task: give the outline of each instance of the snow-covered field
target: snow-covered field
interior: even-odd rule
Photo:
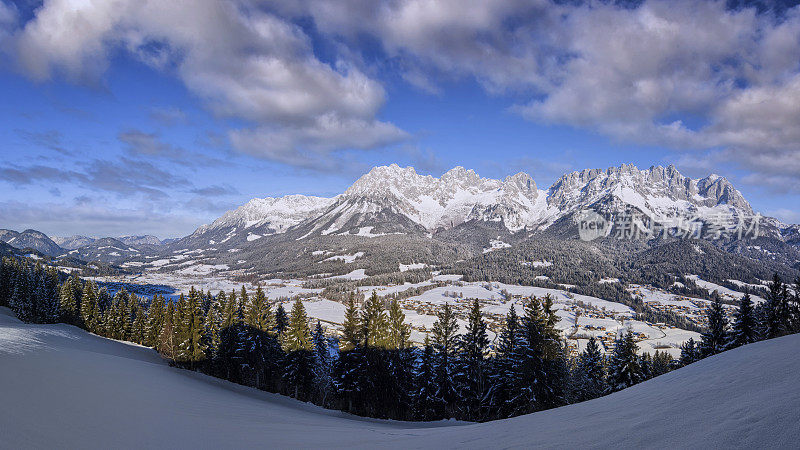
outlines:
[[[4,407],[0,409],[1,448],[233,448],[256,447],[281,448],[612,448],[795,448],[800,439],[800,386],[795,378],[800,369],[800,359],[793,357],[800,343],[800,335],[789,336],[732,350],[600,399],[520,417],[481,424],[461,424],[452,422],[412,423],[362,419],[168,366],[150,349],[97,337],[67,325],[26,325],[11,317],[6,308],[0,308],[0,393]]]

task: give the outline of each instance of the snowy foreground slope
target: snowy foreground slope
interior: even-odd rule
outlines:
[[[800,383],[800,358],[796,357],[800,334],[758,343],[713,357],[604,398],[527,416],[484,424],[464,425],[448,423],[418,424],[360,419],[167,366],[152,350],[96,337],[67,325],[26,325],[13,318],[5,307],[0,309],[0,448],[168,448],[254,447],[278,448],[343,447],[451,448],[550,447],[725,447],[791,448],[800,442]]]

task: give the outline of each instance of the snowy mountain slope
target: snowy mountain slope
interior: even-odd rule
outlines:
[[[73,250],[84,246],[92,243],[97,239],[90,237],[78,235],[72,235],[74,236],[65,237],[55,236],[51,239],[61,247],[67,250]]]
[[[101,338],[67,325],[26,325],[11,317],[8,309],[0,308],[0,379],[0,396],[7,407],[0,409],[1,446],[11,448],[43,448],[56,446],[71,448],[193,448],[233,448],[252,447],[289,448],[509,448],[513,447],[574,448],[598,447],[653,448],[794,448],[800,437],[798,402],[800,391],[795,375],[800,369],[800,360],[792,356],[800,342],[800,334],[762,342],[732,350],[600,399],[512,419],[480,424],[386,422],[353,417],[167,366],[153,350]]]
[[[121,236],[117,239],[123,243],[128,245],[137,246],[157,246],[162,245],[162,241],[155,236],[151,235],[130,235],[128,236]]]
[[[641,170],[632,165],[600,169],[591,169],[565,174],[547,190],[540,190],[530,176],[522,172],[502,180],[483,178],[471,170],[455,167],[438,178],[417,174],[413,167],[402,168],[395,164],[374,168],[362,176],[341,195],[330,199],[301,196],[292,196],[252,200],[238,209],[227,213],[211,224],[200,227],[190,238],[219,242],[246,228],[260,236],[284,232],[295,228],[300,238],[316,235],[347,234],[358,235],[369,226],[372,233],[429,233],[452,228],[471,221],[502,223],[511,233],[523,230],[542,230],[582,209],[589,208],[612,215],[634,208],[650,216],[690,216],[731,212],[738,216],[753,215],[752,207],[727,179],[713,174],[701,179],[691,179],[680,174],[674,166],[656,166]],[[777,230],[773,235],[780,237],[781,226],[768,222],[769,228]]]
[[[32,248],[44,254],[54,256],[62,253],[65,251],[45,234],[35,230],[29,229],[20,232],[4,229],[0,231],[0,240],[18,249]]]
[[[509,230],[517,231],[541,219],[546,209],[545,192],[537,189],[535,182],[527,174],[519,173],[502,180],[483,178],[471,170],[455,167],[438,178],[420,175],[411,167],[404,168],[394,165],[376,167],[361,177],[341,195],[337,202],[322,215],[311,220],[311,233],[318,232],[324,234],[350,232],[357,234],[356,230],[366,226],[382,230],[397,224],[397,217],[414,224],[405,226],[413,231],[415,227],[429,232],[439,229],[448,229],[471,220],[503,222]]]

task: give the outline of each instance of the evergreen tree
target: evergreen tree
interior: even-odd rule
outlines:
[[[457,377],[459,388],[459,403],[462,409],[461,416],[467,420],[481,420],[484,415],[483,409],[485,405],[484,398],[487,389],[486,382],[486,359],[489,342],[486,324],[482,318],[479,301],[475,299],[470,310],[465,334],[461,338],[459,349],[459,372]]]
[[[405,315],[400,307],[399,302],[393,298],[389,305],[387,347],[391,349],[404,349],[408,347],[411,328],[409,324],[405,323]]]
[[[158,339],[163,327],[166,310],[165,300],[163,296],[156,294],[153,297],[147,310],[146,321],[144,335],[144,345],[155,348],[158,343]]]
[[[327,338],[326,338],[320,321],[318,320],[312,336],[314,355],[314,370],[313,372],[315,397],[318,403],[323,406],[327,405],[329,401],[329,394],[333,388],[332,369],[332,363],[330,353],[330,347]]]
[[[184,297],[183,302],[179,301],[180,319],[179,325],[180,331],[180,339],[178,347],[178,360],[189,363],[190,367],[194,368],[196,363],[206,358],[206,347],[203,341],[204,324],[203,323],[204,319],[201,293],[191,287],[188,297]]]
[[[340,350],[345,351],[351,350],[361,345],[361,330],[362,328],[358,311],[355,301],[355,295],[351,292],[348,301],[347,301],[340,342]]]
[[[374,291],[365,304],[362,313],[361,322],[362,330],[361,334],[364,340],[364,347],[386,348],[388,329],[388,321],[382,300],[377,295]]]
[[[691,338],[682,344],[681,347],[680,363],[683,367],[700,359],[700,355],[695,342],[693,338]]]
[[[750,294],[746,293],[740,300],[739,307],[734,316],[735,318],[732,326],[730,340],[728,344],[728,348],[733,348],[751,343],[757,341],[757,325],[753,305]]]
[[[175,329],[176,313],[175,303],[170,301],[167,306],[164,316],[163,327],[159,336],[156,350],[164,357],[171,360],[175,360],[178,352],[177,337],[177,333]]]
[[[437,313],[437,319],[434,323],[432,329],[433,341],[435,352],[435,376],[437,388],[436,397],[439,404],[445,408],[442,414],[449,417],[450,409],[457,398],[453,377],[454,367],[454,359],[456,350],[458,325],[456,321],[456,317],[450,305],[446,302]]]
[[[271,311],[269,307],[268,301],[260,285],[258,286],[254,295],[250,297],[245,309],[245,324],[253,328],[263,331],[272,330],[274,325]]]
[[[285,364],[284,380],[291,396],[302,400],[306,400],[312,389],[314,377],[314,356],[312,351],[313,345],[308,324],[308,320],[305,309],[299,296],[295,301],[292,308],[287,326],[282,336],[284,349],[287,353]]]
[[[605,366],[605,358],[601,351],[596,339],[591,336],[583,352],[579,355],[578,360],[575,366],[573,378],[573,400],[579,402],[597,398],[603,395],[607,390]]]
[[[519,343],[517,347],[517,357],[511,403],[514,414],[523,414],[552,407],[560,404],[563,398],[563,381],[566,377],[566,364],[561,368],[562,362],[558,348],[558,341],[553,341],[549,327],[557,321],[549,315],[553,313],[549,306],[544,307],[538,298],[533,297],[525,304],[525,313],[521,322]]]
[[[289,320],[286,312],[281,302],[279,302],[275,313],[275,329],[278,335],[283,335],[285,330],[288,325]]]
[[[700,345],[700,354],[705,357],[719,353],[725,350],[725,347],[728,340],[727,327],[727,318],[719,294],[715,291],[713,297],[713,302],[706,312],[708,321],[708,328],[702,335],[702,339]]]
[[[638,347],[635,343],[632,332],[629,328],[626,333],[615,340],[615,347],[609,361],[608,376],[607,375],[608,391],[613,392],[629,387],[643,381],[644,377],[641,368],[637,354]]]
[[[62,285],[59,291],[60,309],[62,312],[62,320],[67,323],[78,324],[79,312],[78,303],[76,300],[76,289],[74,285],[73,277],[69,277]]]
[[[763,326],[765,338],[770,339],[784,335],[787,331],[787,324],[789,320],[788,307],[786,300],[786,293],[783,282],[776,272],[769,287],[769,292],[767,300],[762,307],[765,309],[763,316],[764,322]]]
[[[144,344],[145,338],[146,323],[146,319],[144,310],[140,304],[136,308],[135,313],[135,317],[132,325],[132,329],[130,339],[133,342],[139,344]]]
[[[652,366],[651,370],[653,378],[664,374],[670,371],[673,364],[673,360],[671,356],[666,352],[661,352],[657,349],[652,360]]]
[[[519,339],[519,320],[512,303],[506,318],[504,326],[498,338],[498,344],[496,348],[496,355],[492,362],[492,368],[489,377],[488,395],[490,408],[492,412],[492,418],[502,418],[510,416],[514,407],[512,400],[517,366],[517,351]]]
[[[294,302],[289,319],[288,325],[282,336],[284,351],[289,352],[300,350],[305,350],[310,351],[312,348],[311,333],[309,328],[307,315],[301,299],[298,297]]]
[[[420,363],[415,382],[415,387],[413,413],[415,419],[426,421],[435,420],[441,418],[440,411],[444,408],[437,396],[438,388],[436,384],[436,375],[433,348],[427,335],[424,344],[424,350],[420,359]]]
[[[98,303],[98,289],[96,283],[93,281],[88,281],[84,289],[81,302],[80,315],[81,322],[86,329],[97,334],[99,328],[100,314]]]

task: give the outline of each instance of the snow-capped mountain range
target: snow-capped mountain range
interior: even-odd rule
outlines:
[[[451,169],[439,178],[417,174],[413,167],[377,166],[361,177],[341,195],[331,198],[294,195],[278,198],[254,199],[236,210],[230,211],[212,223],[199,228],[192,236],[198,237],[215,235],[217,243],[245,229],[252,230],[249,237],[283,233],[292,229],[302,230],[302,238],[314,235],[347,234],[373,236],[383,233],[423,232],[428,233],[451,228],[470,221],[498,222],[511,232],[546,229],[559,219],[582,208],[603,206],[613,212],[632,207],[651,216],[687,215],[725,211],[748,216],[754,212],[750,205],[728,180],[716,175],[693,179],[681,175],[674,166],[657,166],[641,170],[632,165],[624,165],[603,170],[593,169],[565,174],[547,190],[540,189],[529,175],[521,172],[501,180],[481,177],[473,171],[458,167]]]

